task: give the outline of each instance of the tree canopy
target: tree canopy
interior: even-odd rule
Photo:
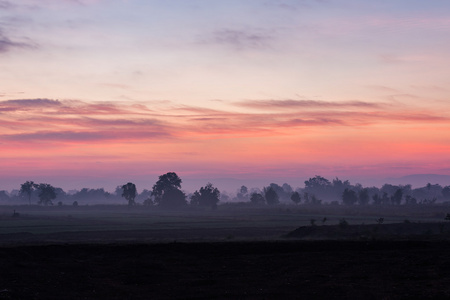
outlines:
[[[182,206],[186,204],[186,195],[180,190],[182,181],[180,177],[174,172],[170,172],[160,176],[158,181],[154,185],[152,189],[152,195],[154,198],[155,203],[162,207],[171,208]]]
[[[39,200],[38,204],[49,205],[53,205],[52,199],[53,201],[56,197],[56,193],[55,189],[52,185],[48,184],[44,184],[42,183],[38,185],[37,188],[39,191]]]
[[[265,199],[267,203],[267,204],[272,205],[278,204],[279,202],[279,197],[277,193],[273,187],[271,186],[267,188],[264,188]]]
[[[290,198],[295,204],[299,204],[301,202],[301,198],[300,194],[296,191],[293,193],[292,194]]]
[[[346,188],[343,193],[342,196],[342,200],[345,205],[354,205],[358,200],[358,198],[356,192],[350,189]]]
[[[28,197],[29,203],[31,206],[31,196],[34,190],[36,189],[37,185],[32,181],[26,181],[25,183],[21,184],[21,187],[19,193],[22,195],[27,195]]]
[[[219,201],[220,193],[218,189],[214,187],[211,183],[209,183],[204,187],[200,187],[200,193],[199,191],[195,191],[191,197],[191,201],[190,203],[194,205],[205,206],[209,206],[213,208],[216,208]]]
[[[128,202],[128,205],[131,206],[135,204],[135,200],[137,193],[137,192],[135,184],[129,182],[121,187],[123,191],[121,196],[125,198]]]

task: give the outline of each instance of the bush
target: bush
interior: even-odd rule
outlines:
[[[347,221],[343,218],[343,220],[342,218],[339,222],[339,227],[342,229],[344,229],[348,227],[349,225]]]

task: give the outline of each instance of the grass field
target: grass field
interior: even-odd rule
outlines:
[[[413,222],[443,222],[447,211],[445,206],[399,207],[392,206],[384,207],[309,206],[303,206],[283,205],[271,207],[265,206],[260,207],[241,204],[229,204],[219,206],[216,210],[192,208],[178,211],[162,210],[155,207],[107,205],[83,206],[76,207],[68,206],[54,206],[50,207],[34,206],[0,206],[0,235],[12,237],[18,233],[26,233],[33,234],[37,239],[40,235],[76,232],[115,232],[119,236],[120,232],[145,231],[149,233],[148,237],[154,236],[156,240],[162,240],[216,239],[271,239],[278,238],[299,227],[311,225],[311,219],[317,225],[334,225],[344,218],[350,225],[375,224],[379,218],[383,218],[385,223],[400,223],[406,220]],[[19,212],[19,216],[13,217],[13,211]]]

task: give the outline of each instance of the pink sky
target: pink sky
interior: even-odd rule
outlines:
[[[445,1],[350,1],[282,1],[177,1],[165,2],[153,0],[65,1],[1,0],[0,6],[0,189],[18,188],[25,180],[44,181],[66,189],[103,186],[109,189],[129,181],[138,182],[138,189],[151,188],[158,175],[171,171],[177,172],[186,181],[213,181],[223,178],[234,178],[250,182],[289,182],[295,187],[303,187],[303,180],[316,175],[362,182],[414,174],[450,174],[450,23],[448,19],[450,4]]]

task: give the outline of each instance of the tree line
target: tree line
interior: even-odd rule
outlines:
[[[321,176],[317,176],[310,178],[304,182],[305,186],[295,190],[287,183],[280,185],[272,183],[261,189],[255,188],[249,189],[243,185],[236,193],[235,197],[231,197],[226,193],[222,193],[210,183],[202,187],[191,194],[186,194],[181,188],[182,179],[173,171],[160,176],[157,181],[150,190],[144,189],[141,193],[137,192],[136,185],[131,182],[118,186],[113,194],[102,189],[90,189],[84,188],[71,194],[65,192],[61,189],[46,183],[35,183],[31,181],[27,181],[21,185],[17,193],[9,194],[5,191],[0,191],[0,202],[14,203],[25,199],[31,205],[33,199],[37,199],[37,205],[54,205],[56,200],[58,205],[62,205],[62,201],[72,203],[75,207],[81,201],[97,201],[101,199],[107,202],[123,200],[130,206],[138,204],[149,206],[153,205],[165,208],[180,208],[189,205],[216,208],[219,202],[246,202],[256,205],[275,205],[281,203],[285,203],[309,205],[335,204],[350,205],[422,205],[450,201],[450,186],[442,186],[438,184],[428,184],[423,187],[414,189],[409,185],[398,185],[384,184],[381,188],[375,187],[364,187],[360,184],[351,185],[348,180],[344,181],[336,178],[331,181]]]

